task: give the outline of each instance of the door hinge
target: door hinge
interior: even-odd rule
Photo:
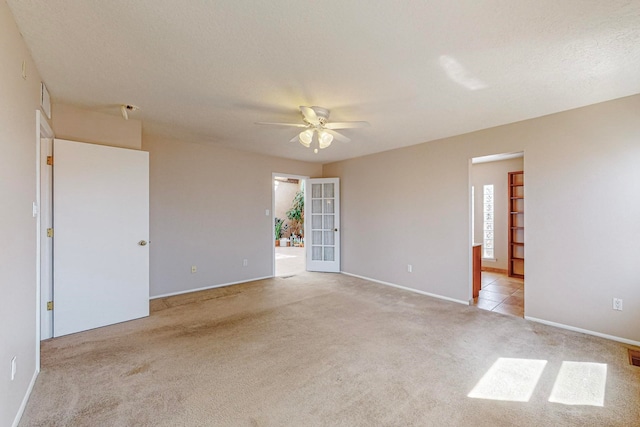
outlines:
[[[53,305],[54,307],[53,301],[48,301],[47,304],[47,311],[52,311],[53,309]]]
[[[53,237],[54,232],[53,229],[54,228],[47,228],[47,237]]]
[[[47,165],[53,165],[53,156],[47,156]]]

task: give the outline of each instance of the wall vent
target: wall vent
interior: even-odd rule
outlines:
[[[629,360],[631,365],[640,367],[640,351],[636,350],[632,350],[630,349],[628,350],[629,354]]]

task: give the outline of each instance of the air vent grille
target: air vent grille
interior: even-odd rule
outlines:
[[[630,363],[631,365],[640,367],[640,351],[636,350],[629,350],[629,357]]]

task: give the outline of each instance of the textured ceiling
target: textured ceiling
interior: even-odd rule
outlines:
[[[321,1],[277,0],[261,1],[119,0],[7,0],[54,102],[73,104],[119,115],[118,104],[137,104],[143,109],[130,115],[143,121],[143,131],[279,156],[323,163],[406,146],[578,107],[640,92],[640,1],[604,0],[437,0],[407,1],[325,0]],[[297,130],[254,125],[256,121],[302,122],[298,105],[329,107],[332,121],[364,120],[372,123],[370,128],[344,130],[351,143],[336,142],[318,154],[290,141]]]

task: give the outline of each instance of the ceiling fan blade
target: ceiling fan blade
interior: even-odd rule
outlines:
[[[255,122],[255,124],[262,125],[272,125],[277,126],[292,127],[305,128],[309,126],[305,124],[303,124],[285,123],[265,122]]]
[[[351,121],[349,122],[330,122],[323,126],[327,129],[339,129],[358,128],[371,127],[370,123],[365,121]]]
[[[324,129],[324,131],[332,135],[335,139],[335,140],[343,142],[350,142],[350,139],[343,135],[333,130],[329,129]]]
[[[299,134],[297,134],[288,142],[299,142]]]
[[[304,106],[299,107],[303,115],[307,121],[313,125],[317,125],[321,122],[320,121],[316,113],[312,108]]]

